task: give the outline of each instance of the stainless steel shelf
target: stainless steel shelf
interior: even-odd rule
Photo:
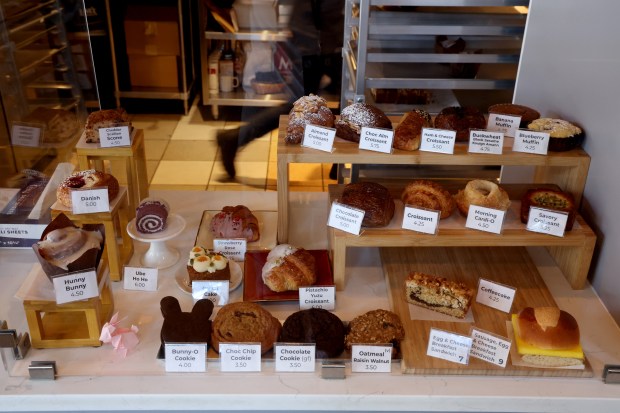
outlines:
[[[341,106],[366,100],[368,90],[373,88],[394,89],[457,90],[509,90],[514,88],[523,35],[527,18],[527,0],[349,0],[346,5],[345,18],[345,33],[343,53],[343,77],[341,97]],[[462,53],[437,53],[436,48],[436,36],[445,35],[452,39],[463,38],[468,46]],[[457,65],[479,65],[487,70],[478,70],[478,66],[469,72],[459,72]],[[382,10],[373,6],[397,6],[403,9]]]

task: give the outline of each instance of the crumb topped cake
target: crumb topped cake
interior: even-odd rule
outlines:
[[[190,281],[201,280],[230,280],[230,269],[228,259],[223,255],[206,249],[200,246],[194,246],[190,252],[187,267]]]
[[[450,280],[446,278],[429,275],[418,272],[413,272],[406,278],[406,297],[408,302],[417,305],[439,312],[460,318],[464,318],[470,306],[474,294],[474,290],[466,284]]]

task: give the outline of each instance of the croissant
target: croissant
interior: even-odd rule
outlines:
[[[275,292],[297,290],[301,287],[306,286],[313,285],[316,281],[315,260],[313,255],[303,248],[296,248],[286,244],[282,244],[273,249],[267,257],[267,261],[262,271],[262,277],[265,284],[268,288]]]

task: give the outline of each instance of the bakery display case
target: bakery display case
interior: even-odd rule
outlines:
[[[67,160],[78,136],[79,124],[85,119],[86,113],[84,99],[79,84],[65,27],[64,16],[69,11],[54,0],[20,2],[4,1],[0,3],[0,53],[2,57],[0,67],[1,76],[0,91],[7,134],[2,136],[3,157],[7,159],[1,168],[6,168],[7,176],[25,168],[44,170],[54,166],[56,162]],[[16,125],[36,128],[15,130]],[[84,8],[83,2],[78,2],[73,8]],[[22,136],[31,133],[37,136]],[[35,130],[41,131],[39,137]]]
[[[478,104],[487,99],[489,104],[510,100],[514,86],[527,14],[528,0],[504,0],[482,1],[475,0],[445,1],[410,0],[406,1],[364,0],[350,0],[346,2],[341,101],[341,108],[355,102],[375,103],[388,114],[400,114],[414,107],[424,107],[433,114],[447,106],[469,105],[472,101]]]

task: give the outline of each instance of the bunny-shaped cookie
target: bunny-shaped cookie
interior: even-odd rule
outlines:
[[[166,343],[183,343],[187,342],[200,343],[210,343],[211,329],[211,322],[209,319],[213,311],[214,307],[213,303],[207,299],[203,299],[199,300],[195,303],[191,312],[183,312],[177,299],[171,296],[166,296],[160,301],[161,311],[164,318],[161,333],[162,346]]]

